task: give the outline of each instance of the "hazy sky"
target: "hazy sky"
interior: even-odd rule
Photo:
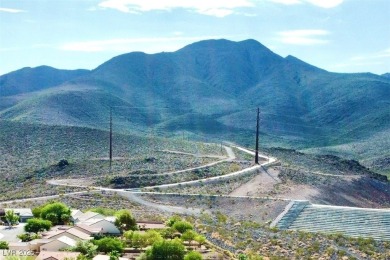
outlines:
[[[114,56],[131,51],[143,51],[149,53],[165,51],[174,51],[190,43],[205,39],[217,39],[222,38],[237,41],[251,38],[257,40],[281,56],[293,55],[307,62],[330,71],[341,72],[371,72],[379,74],[390,72],[390,0],[153,0],[0,0],[0,75],[23,67],[45,65],[63,69],[87,68],[92,69]]]

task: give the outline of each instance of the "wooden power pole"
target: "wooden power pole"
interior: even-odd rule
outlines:
[[[256,133],[256,143],[255,160],[255,164],[259,164],[258,155],[259,151],[258,153],[259,147],[259,117],[260,111],[258,107],[257,109],[257,116]]]
[[[110,107],[110,130],[109,147],[109,162],[110,170],[111,172],[112,160],[112,107]]]

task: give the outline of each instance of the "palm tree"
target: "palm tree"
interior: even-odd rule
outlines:
[[[12,210],[7,210],[5,214],[5,218],[9,225],[10,226],[12,227],[14,225],[19,221],[19,216]]]

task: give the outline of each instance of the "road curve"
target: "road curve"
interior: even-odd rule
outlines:
[[[92,188],[98,190],[113,191],[128,199],[136,202],[143,205],[151,207],[156,208],[163,211],[176,213],[187,214],[200,214],[200,209],[190,209],[179,207],[170,206],[162,205],[143,200],[143,199],[136,196],[135,190],[116,189],[100,187],[94,187],[82,185],[69,185],[65,183],[60,183],[55,180],[48,180],[47,184],[58,185],[75,187],[88,188]],[[255,165],[251,167],[235,172],[220,176],[212,177],[199,180],[171,184],[161,185],[160,186],[165,186],[170,187],[173,185],[190,185],[202,182],[219,181],[225,179],[230,178],[251,172],[256,170],[263,166],[273,162],[277,159],[273,158],[269,158],[269,161],[260,165]],[[67,196],[81,194],[89,192],[90,191],[81,191],[77,192],[65,193],[61,195],[53,195],[22,199],[7,201],[0,202],[0,204],[21,202],[52,199],[58,198],[61,196]],[[224,146],[228,156],[228,158],[213,163],[213,165],[226,161],[230,161],[236,159],[235,155],[232,148],[227,146]],[[205,165],[188,169],[172,172],[168,174],[189,171],[205,167],[210,166],[209,164],[206,166]],[[234,145],[234,147],[250,154],[254,153],[244,148]],[[145,187],[148,188],[154,188],[159,186],[154,186],[152,187]],[[261,156],[267,158],[269,157],[263,156]],[[141,191],[136,193],[142,193]]]
[[[143,189],[153,189],[157,188],[162,189],[175,187],[182,186],[187,186],[208,183],[213,182],[217,182],[222,180],[234,178],[234,177],[247,174],[252,173],[259,170],[263,166],[270,164],[276,161],[276,158],[265,156],[267,155],[260,155],[259,153],[259,157],[268,159],[268,161],[261,164],[252,166],[248,168],[235,172],[223,175],[195,180],[175,183],[144,187]],[[236,157],[231,147],[224,146],[230,158],[236,158]],[[231,146],[245,152],[254,155],[255,153],[251,151],[241,147],[234,145]],[[131,189],[128,190],[131,191]]]
[[[117,192],[117,194],[123,197],[127,198],[127,199],[145,206],[157,209],[161,211],[172,213],[175,213],[189,215],[199,215],[203,212],[199,209],[195,208],[186,208],[182,207],[165,205],[155,203],[148,201],[147,201],[139,197],[134,193],[126,191],[119,191],[121,192]]]
[[[28,198],[22,199],[18,199],[6,201],[0,201],[0,205],[5,204],[14,203],[27,202],[29,201],[44,200],[59,198],[61,196],[68,196],[72,195],[83,194],[91,191],[80,191],[78,192],[64,193],[60,195],[52,195],[37,197]]]

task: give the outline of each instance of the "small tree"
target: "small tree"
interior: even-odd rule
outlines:
[[[105,237],[103,238],[95,241],[95,243],[98,247],[98,251],[102,252],[107,253],[114,251],[121,253],[123,252],[124,247],[123,243],[119,239],[111,237]]]
[[[163,238],[168,239],[173,238],[176,231],[173,227],[168,227],[170,228],[166,228],[162,230],[161,235],[162,233]]]
[[[70,248],[70,251],[76,252],[80,252],[81,254],[85,256],[89,259],[92,259],[97,253],[98,246],[94,244],[90,241],[81,241],[81,240],[76,243],[76,246]]]
[[[130,240],[131,244],[134,248],[143,248],[147,246],[147,242],[146,235],[142,234],[138,232],[134,232]]]
[[[181,221],[181,217],[176,215],[175,215],[171,217],[166,221],[166,225],[170,227],[172,227],[176,222]]]
[[[133,236],[134,232],[135,231],[129,230],[131,231],[127,231],[123,233],[123,237],[125,238],[127,244],[131,245],[131,240]]]
[[[199,244],[199,248],[200,247],[206,242],[206,240],[205,236],[201,235],[197,235],[194,240]]]
[[[23,242],[27,242],[32,241],[32,240],[41,238],[42,237],[38,234],[30,233],[23,233],[19,235],[16,236]]]
[[[189,253],[185,255],[184,260],[203,260],[203,258],[201,254],[199,252],[195,251],[193,251],[189,252]]]
[[[151,260],[159,260],[163,259],[178,260],[183,260],[185,253],[185,248],[181,242],[181,241],[176,239],[171,241],[163,240],[155,243],[150,250],[147,250],[146,255],[146,259]]]
[[[40,218],[41,216],[41,212],[45,205],[41,205],[32,209],[33,216],[36,218]]]
[[[55,225],[57,225],[59,222],[57,214],[53,213],[50,213],[46,215],[45,219],[51,222]]]
[[[41,210],[41,218],[48,220],[49,220],[54,224],[52,225],[62,224],[64,223],[62,219],[62,215],[66,215],[70,216],[71,212],[70,208],[69,208],[64,204],[59,202],[56,202],[45,205]]]
[[[0,249],[9,249],[9,247],[8,242],[4,241],[0,241]]]
[[[109,260],[118,260],[120,256],[120,255],[117,251],[113,251],[109,253]]]
[[[69,165],[69,162],[67,160],[63,159],[62,160],[61,159],[57,165],[62,168]]]
[[[173,224],[173,228],[177,230],[179,232],[183,234],[184,232],[188,230],[192,230],[193,228],[193,227],[189,222],[185,221],[178,221]]]
[[[19,220],[19,216],[12,210],[7,210],[5,213],[5,218],[9,225],[12,226],[16,224]]]
[[[132,230],[136,230],[138,229],[135,218],[134,218],[129,210],[120,210],[114,215],[116,216],[115,225],[122,231]]]
[[[181,239],[184,241],[188,241],[189,243],[190,246],[191,244],[191,242],[197,237],[197,233],[195,231],[191,230],[187,230],[182,234]]]
[[[52,224],[49,220],[45,220],[36,218],[32,218],[32,219],[27,220],[27,223],[24,228],[26,232],[31,232],[36,233],[49,230],[52,226]]]
[[[61,222],[65,224],[69,223],[70,221],[70,215],[68,214],[62,214],[61,217]]]
[[[244,254],[240,254],[238,257],[239,260],[246,260],[249,258]]]
[[[161,235],[161,234],[154,230],[148,230],[144,235],[146,239],[146,244],[147,246],[152,245],[157,242],[161,242],[163,239]]]
[[[82,254],[79,254],[76,259],[77,260],[89,260],[91,259],[86,256]]]

